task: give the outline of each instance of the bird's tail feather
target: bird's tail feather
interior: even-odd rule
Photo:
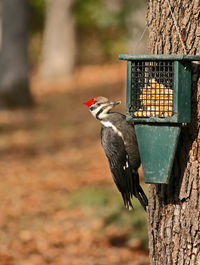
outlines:
[[[136,196],[137,198],[140,202],[145,211],[146,211],[147,206],[148,204],[148,200],[141,186],[139,184],[138,187],[136,189]]]
[[[147,206],[148,204],[148,200],[142,188],[139,183],[139,177],[138,173],[134,173],[136,174],[132,174],[132,177],[126,179],[126,186],[129,187],[127,192],[121,191],[121,192],[123,199],[125,207],[130,210],[134,208],[133,207],[131,201],[133,195],[137,198],[144,209],[146,211]]]
[[[138,172],[133,172],[132,176],[133,180],[131,181],[133,181],[133,185],[132,194],[137,198],[144,209],[146,211],[147,206],[148,204],[148,200],[142,188],[139,183],[139,177]]]
[[[133,206],[131,202],[131,194],[129,193],[121,193],[122,195],[125,207],[129,210],[132,210],[133,208]]]

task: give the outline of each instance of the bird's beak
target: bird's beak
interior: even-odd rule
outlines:
[[[110,105],[114,106],[122,103],[120,102],[122,101],[112,101],[114,102],[110,102]]]

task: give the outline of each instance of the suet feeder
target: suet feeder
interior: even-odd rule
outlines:
[[[127,92],[126,113],[128,121],[134,121],[143,170],[144,177],[146,183],[161,183],[168,184],[170,176],[182,123],[189,123],[191,114],[191,61],[200,61],[200,56],[180,55],[171,54],[169,55],[140,55],[120,54],[119,59],[127,61]]]

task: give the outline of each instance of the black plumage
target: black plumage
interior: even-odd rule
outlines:
[[[145,210],[148,203],[146,196],[139,183],[138,169],[140,165],[140,159],[136,137],[134,128],[131,124],[127,123],[125,116],[119,113],[109,113],[109,118],[104,120],[101,131],[101,141],[106,155],[108,159],[111,172],[115,183],[118,189],[121,193],[124,201],[125,206],[129,209],[133,208],[131,201],[133,195],[138,199]],[[112,126],[104,126],[109,124],[109,120],[112,120]],[[123,129],[126,128],[126,130]]]

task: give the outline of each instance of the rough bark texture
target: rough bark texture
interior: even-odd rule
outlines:
[[[200,134],[199,130],[200,120],[200,94],[199,63],[193,63],[192,88],[192,119],[190,124],[182,128],[182,131],[169,185],[149,185],[149,235],[150,261],[152,265],[172,265],[170,264],[195,265],[200,264]],[[200,55],[200,4],[199,0],[179,0],[175,1],[169,0],[149,0],[148,4],[147,21],[149,29],[149,51],[152,53],[186,53],[180,39],[177,30],[179,31],[188,54],[196,55]],[[175,23],[170,12],[169,3],[176,19],[178,29],[176,29]]]
[[[72,14],[71,13],[71,8],[74,0],[46,0],[47,9],[46,14],[46,19],[44,36],[42,54],[42,59],[40,69],[40,73],[43,78],[51,79],[61,77],[68,75],[73,71],[75,63],[76,52],[75,33],[75,28]]]
[[[28,76],[27,44],[28,30],[28,0],[2,0],[2,44],[0,58],[0,108],[26,107],[31,105],[32,101],[29,89]]]

